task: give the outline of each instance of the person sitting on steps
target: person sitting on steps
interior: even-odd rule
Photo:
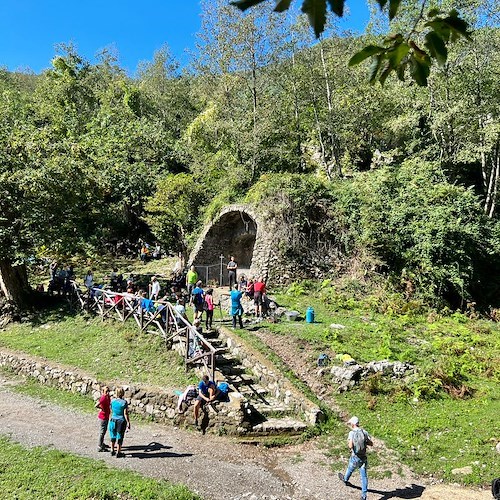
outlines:
[[[199,424],[198,421],[200,409],[202,407],[206,404],[212,402],[216,399],[217,395],[217,388],[215,382],[210,380],[208,376],[204,375],[198,386],[199,393],[194,404],[194,416],[195,424],[198,428]]]

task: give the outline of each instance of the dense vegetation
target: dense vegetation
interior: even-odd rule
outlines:
[[[152,62],[142,64],[134,77],[128,76],[106,49],[94,65],[83,59],[73,47],[60,47],[50,69],[38,76],[0,71],[0,270],[8,296],[21,303],[25,297],[19,265],[40,256],[99,255],[118,241],[156,238],[171,251],[187,251],[205,219],[212,217],[223,204],[237,200],[277,200],[277,188],[295,204],[287,219],[294,230],[282,249],[289,255],[300,253],[305,241],[336,254],[339,273],[358,266],[373,277],[382,276],[390,288],[410,299],[465,307],[467,302],[497,305],[500,235],[497,207],[500,157],[498,66],[500,35],[493,16],[471,6],[464,11],[475,30],[472,42],[457,42],[449,52],[447,64],[431,70],[428,88],[388,79],[383,86],[368,84],[364,68],[347,68],[345,55],[380,39],[371,32],[362,37],[340,36],[333,25],[317,43],[303,18],[290,27],[285,18],[258,6],[244,16],[224,1],[205,2],[198,50],[188,71],[182,73],[166,48],[156,53]]]

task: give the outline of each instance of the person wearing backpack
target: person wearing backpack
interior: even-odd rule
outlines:
[[[194,319],[200,318],[200,321],[204,310],[203,306],[205,294],[202,288],[202,281],[198,281],[195,287],[191,293],[191,303],[193,307]]]
[[[359,468],[361,479],[361,500],[366,500],[367,498],[368,483],[367,470],[367,446],[372,446],[373,443],[367,431],[366,431],[359,426],[359,421],[358,417],[354,416],[349,419],[348,424],[351,428],[348,437],[348,444],[351,454],[345,475],[338,473],[338,477],[344,484],[348,483],[351,476],[355,469]]]

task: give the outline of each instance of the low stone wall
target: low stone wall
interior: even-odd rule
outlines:
[[[95,400],[99,399],[101,386],[108,385],[112,391],[121,385],[125,390],[125,399],[130,403],[130,413],[152,418],[156,421],[178,425],[194,425],[192,408],[180,415],[177,411],[178,396],[172,390],[164,390],[154,387],[145,387],[138,385],[129,385],[100,381],[79,371],[51,364],[42,359],[2,350],[0,354],[0,366],[7,367],[20,375],[36,379],[39,383],[75,393],[91,396]],[[208,410],[203,421],[203,426],[209,432],[233,434],[244,434],[250,426],[245,421],[244,405],[240,394],[231,396],[229,403],[218,403],[214,405],[216,411]]]
[[[241,361],[242,366],[250,370],[255,376],[257,382],[269,391],[271,395],[280,400],[298,414],[303,416],[304,420],[309,424],[314,425],[320,422],[324,419],[324,415],[320,409],[316,404],[309,400],[299,391],[278,371],[276,367],[261,354],[246,342],[229,331],[225,328],[221,328],[219,336],[226,341],[228,349],[233,356],[238,357]]]

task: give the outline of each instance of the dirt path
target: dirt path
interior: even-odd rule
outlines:
[[[342,500],[359,499],[360,488],[343,486],[334,476],[328,466],[328,458],[311,442],[301,445],[269,450],[259,447],[242,444],[233,439],[208,435],[202,436],[197,432],[154,424],[133,425],[125,440],[124,451],[128,456],[122,460],[96,451],[97,420],[94,416],[85,414],[13,392],[8,388],[14,382],[0,378],[0,433],[28,447],[46,446],[88,457],[103,460],[111,466],[131,469],[147,476],[166,479],[186,484],[205,499],[305,499]],[[452,496],[426,496],[430,489],[410,478],[397,478],[371,481],[369,499],[405,498],[452,499],[486,499],[490,496],[474,496],[476,492],[459,490]],[[354,485],[359,485],[359,476],[353,479]],[[79,422],[79,430],[75,433],[75,422]]]

